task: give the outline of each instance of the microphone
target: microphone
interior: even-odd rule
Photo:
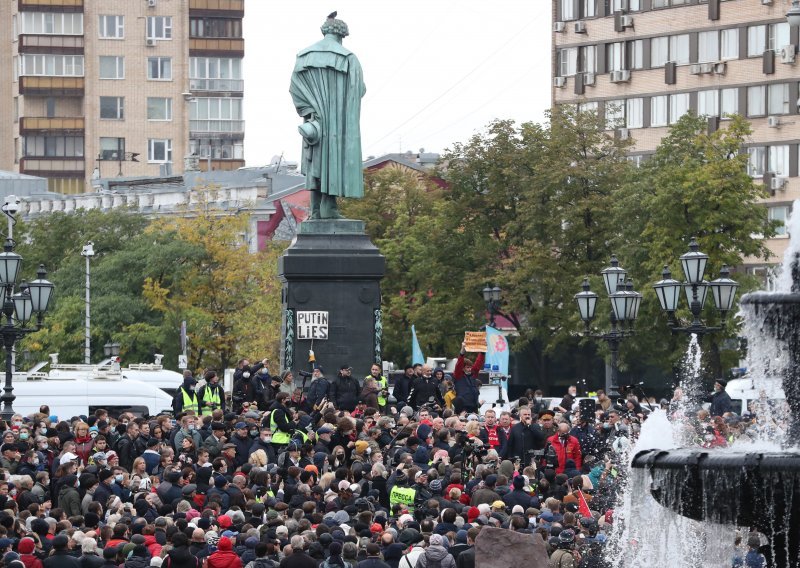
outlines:
[[[630,389],[634,388],[638,386],[642,386],[644,383],[644,381],[640,381],[642,382],[635,383],[628,385],[624,385],[624,388]]]

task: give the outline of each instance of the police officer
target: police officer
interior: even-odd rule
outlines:
[[[179,387],[173,400],[173,410],[175,415],[185,412],[191,411],[198,415],[199,411],[199,402],[195,390],[197,382],[188,369],[184,373],[184,380],[181,386]]]
[[[272,438],[271,442],[276,455],[281,453],[288,445],[291,440],[293,431],[297,428],[297,424],[291,420],[292,415],[288,405],[290,401],[290,397],[286,392],[281,392],[276,395],[275,400],[270,408],[270,429],[272,433]]]
[[[218,408],[225,412],[226,408],[225,403],[225,395],[222,387],[219,383],[219,377],[215,371],[210,370],[205,373],[204,377],[206,384],[199,390],[198,395],[202,416],[210,415]]]

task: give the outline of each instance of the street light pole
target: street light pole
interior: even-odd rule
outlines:
[[[95,254],[92,241],[88,241],[82,250],[81,255],[85,257],[86,261],[85,270],[86,283],[85,290],[85,343],[84,364],[91,364],[91,337],[90,339],[91,324],[90,303],[91,305],[90,286],[90,260]]]
[[[502,290],[499,286],[490,287],[487,285],[482,292],[483,297],[486,304],[490,319],[489,326],[493,328],[495,327],[495,316],[501,313],[500,311]]]

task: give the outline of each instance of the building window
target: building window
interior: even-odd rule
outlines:
[[[674,94],[670,95],[670,124],[674,124],[685,114],[689,111],[689,105],[690,97],[689,93],[682,93],[678,94]]]
[[[606,45],[607,53],[606,61],[608,67],[608,71],[617,71],[626,69],[625,62],[625,42],[617,42],[615,43],[611,43]]]
[[[710,116],[712,117],[719,116],[719,107],[718,103],[719,99],[719,91],[715,89],[698,92],[698,107],[697,112],[699,116]]]
[[[575,5],[573,0],[560,0],[561,16],[561,21],[568,21],[578,19],[574,9]]]
[[[789,177],[789,145],[776,145],[768,147],[768,154],[769,166],[768,170],[777,176],[784,177]]]
[[[617,11],[640,11],[640,0],[630,0],[626,3],[625,0],[612,0],[611,4],[612,8],[612,12]]]
[[[42,12],[21,12],[19,16],[21,24],[20,28],[17,32],[25,34],[83,35],[83,13],[64,13]]]
[[[785,46],[791,44],[790,33],[790,27],[788,22],[780,22],[782,23],[768,24],[768,41],[767,48],[768,50],[779,51]]]
[[[147,97],[147,119],[157,121],[168,121],[172,120],[172,99],[167,97]]]
[[[99,37],[103,39],[124,39],[124,16],[110,15],[99,15]]]
[[[583,0],[583,17],[588,18],[596,16],[596,0]]]
[[[767,40],[766,35],[766,25],[757,25],[755,26],[749,26],[747,29],[748,34],[747,47],[747,51],[748,57],[760,57],[766,49],[766,44]]]
[[[244,159],[243,146],[243,140],[237,139],[200,138],[198,139],[190,139],[190,153],[206,159]]]
[[[83,157],[84,153],[84,138],[77,136],[26,136],[23,141],[25,157]]]
[[[632,57],[630,68],[633,69],[644,69],[644,47],[643,40],[634,40],[630,42],[631,46],[631,59]]]
[[[122,56],[99,56],[99,79],[125,79],[125,58]]]
[[[757,147],[750,147],[747,149],[748,155],[747,173],[752,177],[759,177],[763,176],[764,172],[766,153],[766,147],[759,146]]]
[[[626,101],[626,126],[629,128],[643,128],[643,98],[631,98]]]
[[[148,139],[148,162],[155,163],[172,163],[172,141],[169,139]]]
[[[242,23],[241,19],[216,18],[198,18],[192,17],[190,20],[190,37],[223,38],[242,38]]]
[[[698,33],[698,62],[702,63],[707,62],[715,62],[720,60],[719,51],[719,31],[708,31]]]
[[[559,49],[559,76],[566,77],[575,75],[577,71],[577,59],[578,47]]]
[[[580,53],[582,58],[581,63],[581,70],[585,72],[594,73],[597,71],[597,50],[595,45],[589,45],[587,46],[583,46]]]
[[[81,55],[59,55],[37,54],[26,54],[19,56],[18,60],[19,66],[19,76],[63,76],[84,77],[84,57]]]
[[[125,149],[125,138],[101,137],[100,140],[100,160],[120,160],[124,159]]]
[[[658,67],[663,67],[669,60],[669,38],[665,36],[663,37],[656,37],[651,39],[651,67],[655,68]]]
[[[787,235],[786,222],[789,216],[789,207],[787,206],[768,207],[768,219],[771,221],[778,221],[781,223],[776,227],[775,234],[777,236],[783,236]]]
[[[773,84],[768,86],[768,115],[789,114],[789,84]]]
[[[148,80],[171,80],[172,76],[171,57],[148,57]]]
[[[237,98],[199,98],[190,108],[190,131],[199,132],[244,132],[244,123],[242,119],[242,98]]]
[[[673,61],[678,64],[688,64],[690,60],[689,51],[689,34],[682,34],[680,35],[670,36],[670,61]]]
[[[110,97],[100,96],[100,118],[103,119],[124,120],[124,97]]]
[[[721,116],[731,115],[739,114],[738,105],[738,88],[729,88],[721,90]]]
[[[747,113],[748,117],[752,117],[765,116],[766,112],[766,103],[765,96],[766,88],[763,84],[759,86],[748,87],[747,96]]]
[[[611,130],[625,126],[625,100],[619,99],[621,100],[610,100],[605,102],[605,112],[606,128]]]
[[[582,113],[592,113],[596,115],[598,111],[598,101],[589,101],[591,102],[580,103],[578,106],[578,111]]]
[[[650,125],[654,127],[667,125],[668,119],[667,95],[659,95],[651,98],[651,116]]]
[[[147,19],[147,39],[166,40],[172,39],[172,16],[149,16]]]
[[[721,59],[724,60],[738,59],[739,55],[739,28],[732,28],[730,29],[721,30]]]

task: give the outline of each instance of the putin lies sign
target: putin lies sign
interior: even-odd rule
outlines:
[[[303,340],[328,340],[328,331],[329,319],[327,311],[297,311],[297,327],[298,339]]]

